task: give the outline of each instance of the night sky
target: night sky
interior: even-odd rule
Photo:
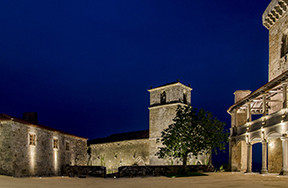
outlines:
[[[149,123],[148,119],[149,93],[147,89],[178,80],[192,86],[192,105],[210,111],[221,120],[226,122],[230,127],[230,117],[226,111],[233,104],[234,98],[233,92],[238,89],[256,90],[268,81],[268,31],[262,24],[262,15],[271,0],[241,0],[236,1],[226,0],[203,0],[199,1],[185,0],[57,0],[26,1],[0,0],[0,59],[1,67],[0,80],[1,86],[0,99],[0,112],[21,118],[23,112],[38,112],[39,123],[57,129],[91,139],[117,133],[148,129]]]

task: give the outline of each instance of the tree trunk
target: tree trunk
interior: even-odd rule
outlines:
[[[183,157],[183,163],[182,170],[182,174],[186,174],[187,172],[187,168],[186,170],[187,164],[187,158],[188,154],[185,154]]]
[[[207,155],[209,155],[209,159],[208,166],[212,166],[212,152],[208,152],[210,153]]]
[[[183,157],[183,167],[186,168],[187,164],[187,155],[186,153]]]

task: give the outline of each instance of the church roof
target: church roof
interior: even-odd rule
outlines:
[[[0,121],[13,121],[24,124],[35,127],[48,130],[51,131],[56,132],[67,135],[87,140],[87,138],[80,137],[75,135],[71,134],[61,131],[57,130],[53,128],[49,127],[39,124],[29,122],[22,119],[18,118],[5,114],[0,114]]]
[[[149,130],[141,130],[143,131],[126,132],[128,133],[113,134],[107,137],[103,138],[98,138],[91,140],[88,141],[88,143],[89,145],[94,144],[99,144],[104,143],[115,142],[129,140],[145,139],[149,138]]]

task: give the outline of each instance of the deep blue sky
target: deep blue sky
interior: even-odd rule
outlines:
[[[192,105],[210,111],[221,120],[230,123],[230,117],[226,111],[233,102],[233,92],[237,89],[245,89],[256,90],[268,81],[268,30],[262,26],[262,14],[271,0],[241,0],[236,1],[226,0],[204,0],[198,1],[184,0],[76,0],[6,1],[0,0],[0,61],[1,65],[0,82],[1,86],[0,99],[0,112],[20,117],[24,111],[37,111],[40,123],[57,129],[88,138],[104,137],[114,133],[148,129],[148,113],[149,97],[148,88],[179,80],[185,84],[192,84]]]

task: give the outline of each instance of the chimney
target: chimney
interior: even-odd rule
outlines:
[[[37,112],[24,112],[23,114],[23,118],[22,119],[31,123],[37,124],[38,123],[38,119]]]
[[[234,93],[235,97],[234,102],[236,103],[242,99],[250,94],[252,92],[249,90],[236,90]]]

